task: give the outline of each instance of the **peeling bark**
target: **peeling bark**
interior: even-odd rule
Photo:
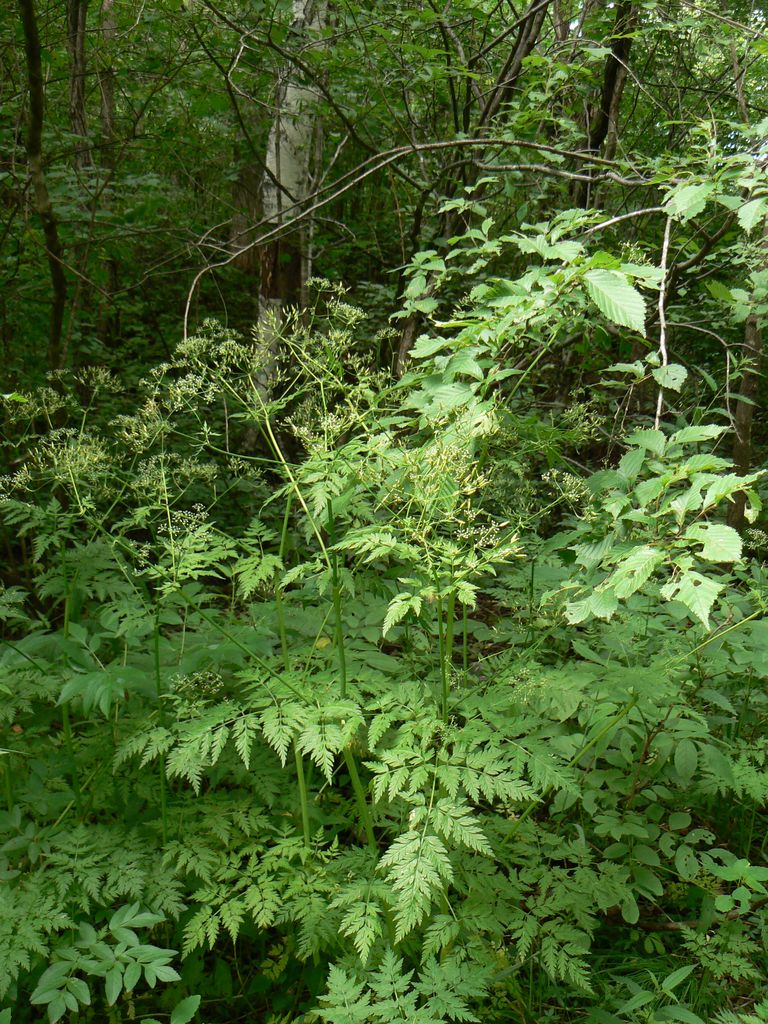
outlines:
[[[261,198],[263,219],[271,226],[278,226],[290,220],[307,196],[314,134],[312,109],[316,99],[315,92],[301,80],[293,66],[285,68],[278,88],[275,114],[268,140],[266,158],[267,173],[263,176]],[[260,296],[264,306],[274,310],[276,304],[289,304],[297,302],[301,293],[301,277],[302,255],[306,232],[302,229],[287,234],[277,240],[262,247],[260,260],[262,273]],[[294,0],[292,30],[294,37],[300,38],[308,28],[318,28],[325,12],[312,0]]]
[[[289,64],[283,69],[277,91],[275,113],[268,140],[261,194],[262,217],[270,229],[289,222],[300,209],[309,191],[310,167],[314,147],[315,131],[313,110],[317,95],[304,81],[294,65]],[[267,388],[273,368],[285,306],[301,304],[308,265],[307,255],[310,227],[303,221],[301,226],[262,246],[259,252],[260,283],[259,292],[258,343],[265,356],[261,383]],[[293,0],[292,37],[299,42],[309,29],[317,29],[323,24],[326,8],[312,0]]]

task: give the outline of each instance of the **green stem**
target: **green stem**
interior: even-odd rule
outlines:
[[[79,817],[82,817],[82,796],[77,771],[71,722],[68,703],[63,703],[62,708],[62,728],[65,747],[70,768],[70,779],[75,800],[76,811]],[[65,641],[68,639],[70,622],[71,604],[71,596],[68,590],[65,598],[64,613],[63,634]]]
[[[468,649],[468,607],[466,604],[462,606],[462,659],[464,672],[467,673],[469,664]]]
[[[153,638],[154,671],[155,675],[156,694],[160,711],[161,723],[164,718],[164,708],[162,700],[163,694],[160,649],[160,607],[157,603],[156,609]],[[167,843],[167,782],[164,757],[158,760],[158,777],[162,830],[163,844]]]
[[[311,838],[309,814],[309,808],[307,790],[303,759],[297,745],[294,743],[295,764],[296,768],[298,784],[303,836],[305,848],[309,851],[311,844]]]
[[[277,682],[282,684],[291,692],[301,700],[306,702],[306,696],[279,673],[236,636],[231,633],[203,609],[192,601],[182,590],[177,591],[177,596],[181,597],[189,607],[221,635],[244,653],[268,675]],[[269,689],[269,685],[265,680],[264,684]]]
[[[283,600],[281,591],[279,585],[275,592],[275,606],[279,635],[284,666],[287,672],[290,666],[290,659],[287,641]]]
[[[535,559],[532,559],[531,562],[529,583],[528,586],[528,620],[527,643],[533,638],[533,621],[535,577]]]
[[[285,671],[290,670],[290,660],[285,623],[283,599],[283,593],[279,583],[275,591],[275,603],[279,634]],[[289,522],[293,496],[290,492],[287,497],[286,506],[283,521],[278,554],[279,559],[283,562],[287,545]]]
[[[443,643],[443,675],[442,712],[443,721],[447,724],[449,715],[449,702],[453,647],[456,593],[454,589],[448,597],[446,609],[446,619]]]
[[[572,768],[591,749],[626,716],[637,703],[638,697],[633,697],[629,703],[615,716],[568,762],[567,767]],[[533,811],[549,793],[553,787],[549,785],[537,798],[532,801],[516,821],[509,835],[514,835],[519,828],[528,818]]]
[[[447,711],[447,689],[448,685],[446,675],[445,652],[443,610],[443,602],[441,597],[437,597],[436,602],[437,631],[438,639],[438,655],[440,667],[441,681],[441,714],[444,722],[448,719],[446,717]]]
[[[309,812],[308,790],[302,755],[296,743],[294,743],[294,753],[304,845],[308,851],[311,847],[311,834]],[[283,662],[286,673],[290,668],[290,655],[287,640],[282,591],[278,583],[275,592],[275,603]],[[291,508],[293,498],[293,494],[288,494],[283,520],[278,555],[281,561],[284,559],[287,542]]]
[[[7,760],[3,768],[5,794],[8,813],[12,813],[14,808],[14,798],[9,764]],[[5,756],[10,757],[10,755]]]
[[[78,816],[82,816],[82,797],[76,767],[73,738],[71,723],[68,704],[62,704],[62,727],[67,758],[70,765],[70,779],[75,799],[75,805]]]
[[[373,829],[372,819],[358,771],[354,755],[348,748],[344,752],[344,758],[348,770],[358,809],[359,816],[365,832],[369,849],[376,855],[379,851]]]
[[[335,619],[335,637],[340,676],[340,693],[342,701],[347,698],[347,670],[344,640],[344,630],[342,616],[341,593],[338,570],[338,562],[336,553],[334,552],[331,559],[332,587],[333,603]],[[334,520],[331,499],[327,500],[328,524],[328,531],[331,548],[335,545],[336,541]]]

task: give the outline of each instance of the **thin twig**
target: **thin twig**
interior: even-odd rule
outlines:
[[[659,352],[661,359],[661,366],[665,368],[668,364],[668,356],[666,340],[667,332],[666,310],[665,305],[667,277],[667,263],[671,231],[672,220],[669,216],[666,221],[661,260],[662,277],[659,290],[658,310],[659,320]],[[658,395],[655,422],[655,429],[659,428],[663,404],[663,386],[660,386]]]
[[[299,223],[334,201],[372,175],[408,156],[451,149],[476,148],[480,149],[515,148],[557,155],[561,157],[600,167],[612,168],[618,166],[615,161],[596,156],[590,152],[561,149],[554,146],[517,139],[490,139],[473,137],[399,146],[370,157],[335,181],[319,189],[306,200],[307,205],[296,204],[284,210],[284,215],[292,215],[279,225],[270,228],[266,220],[248,230],[252,231],[262,227],[268,227],[264,233],[222,260],[201,268],[195,276],[190,287],[185,305],[183,324],[183,338],[187,338],[191,305],[197,286],[205,274],[229,264],[246,252],[284,235],[294,229]]]
[[[665,212],[665,207],[661,206],[654,206],[633,211],[613,217],[605,221],[600,222],[582,233],[582,237],[586,237],[596,232],[601,231],[630,219],[642,216]]]

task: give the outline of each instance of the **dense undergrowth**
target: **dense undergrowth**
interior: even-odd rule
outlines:
[[[768,779],[766,582],[754,531],[748,555],[724,511],[746,489],[748,517],[759,526],[761,474],[738,478],[719,447],[725,426],[679,413],[611,426],[603,388],[567,408],[534,413],[530,388],[537,369],[516,360],[531,332],[569,332],[597,306],[627,327],[639,320],[633,277],[652,283],[650,268],[606,267],[552,241],[551,266],[477,288],[451,320],[419,340],[409,372],[398,382],[366,365],[362,314],[327,286],[310,322],[292,325],[275,382],[267,391],[259,347],[211,324],[145,378],[138,407],[104,371],[91,369],[6,401],[8,471],[1,508],[11,569],[0,603],[4,623],[0,843],[0,1022],[76,1020],[333,1022],[555,1021],[753,1024],[768,1019],[766,801]],[[617,368],[649,386],[680,387],[686,371],[648,361]]]

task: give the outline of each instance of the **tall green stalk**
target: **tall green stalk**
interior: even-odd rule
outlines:
[[[344,640],[344,629],[342,616],[341,593],[337,556],[335,552],[331,555],[332,592],[335,620],[335,640],[340,676],[340,695],[342,700],[346,699],[347,693],[347,670]],[[335,524],[330,497],[327,502],[328,522],[328,531],[331,548],[336,544]]]
[[[373,828],[373,823],[364,788],[361,782],[354,755],[348,747],[344,752],[344,758],[349,774],[361,822],[366,836],[368,847],[375,855],[379,851]]]
[[[156,605],[153,634],[153,657],[156,691],[161,721],[164,719],[163,692],[160,650],[160,606],[159,601]],[[158,779],[161,815],[163,844],[167,843],[167,782],[164,758],[160,757],[158,763]]]
[[[303,758],[299,748],[294,740],[294,755],[298,789],[303,839],[305,848],[309,851],[311,844],[311,835],[309,811],[308,790]],[[282,589],[279,582],[275,589],[275,605],[284,671],[290,671],[290,657],[286,631]],[[284,562],[287,545],[293,494],[288,493],[283,519],[278,554],[280,561]]]
[[[311,835],[309,813],[309,808],[307,788],[303,757],[296,742],[294,740],[294,754],[297,777],[301,814],[303,839],[305,848],[309,851],[311,844]]]
[[[76,765],[72,728],[68,703],[63,703],[62,708],[62,729],[67,757],[70,767],[70,780],[75,800],[75,805],[78,816],[82,817],[82,795]],[[65,599],[64,612],[63,635],[66,642],[69,635],[71,608],[71,595],[68,589]]]
[[[340,676],[340,696],[343,701],[347,696],[347,672],[342,611],[341,592],[337,555],[334,551],[331,556],[332,590],[335,624],[335,640]],[[376,854],[378,848],[373,829],[372,818],[353,752],[348,746],[344,751],[344,758],[349,774],[360,818],[366,837],[369,848]],[[335,523],[331,501],[327,499],[328,531],[331,549],[336,544]]]
[[[14,798],[11,775],[8,760],[10,753],[7,753],[5,761],[2,766],[4,785],[4,791],[7,809],[10,814],[13,811],[15,802]]]
[[[450,688],[455,622],[456,591],[452,589],[444,607],[442,598],[438,598],[437,603],[439,653],[441,672],[441,713],[443,722],[447,723],[449,718]]]

